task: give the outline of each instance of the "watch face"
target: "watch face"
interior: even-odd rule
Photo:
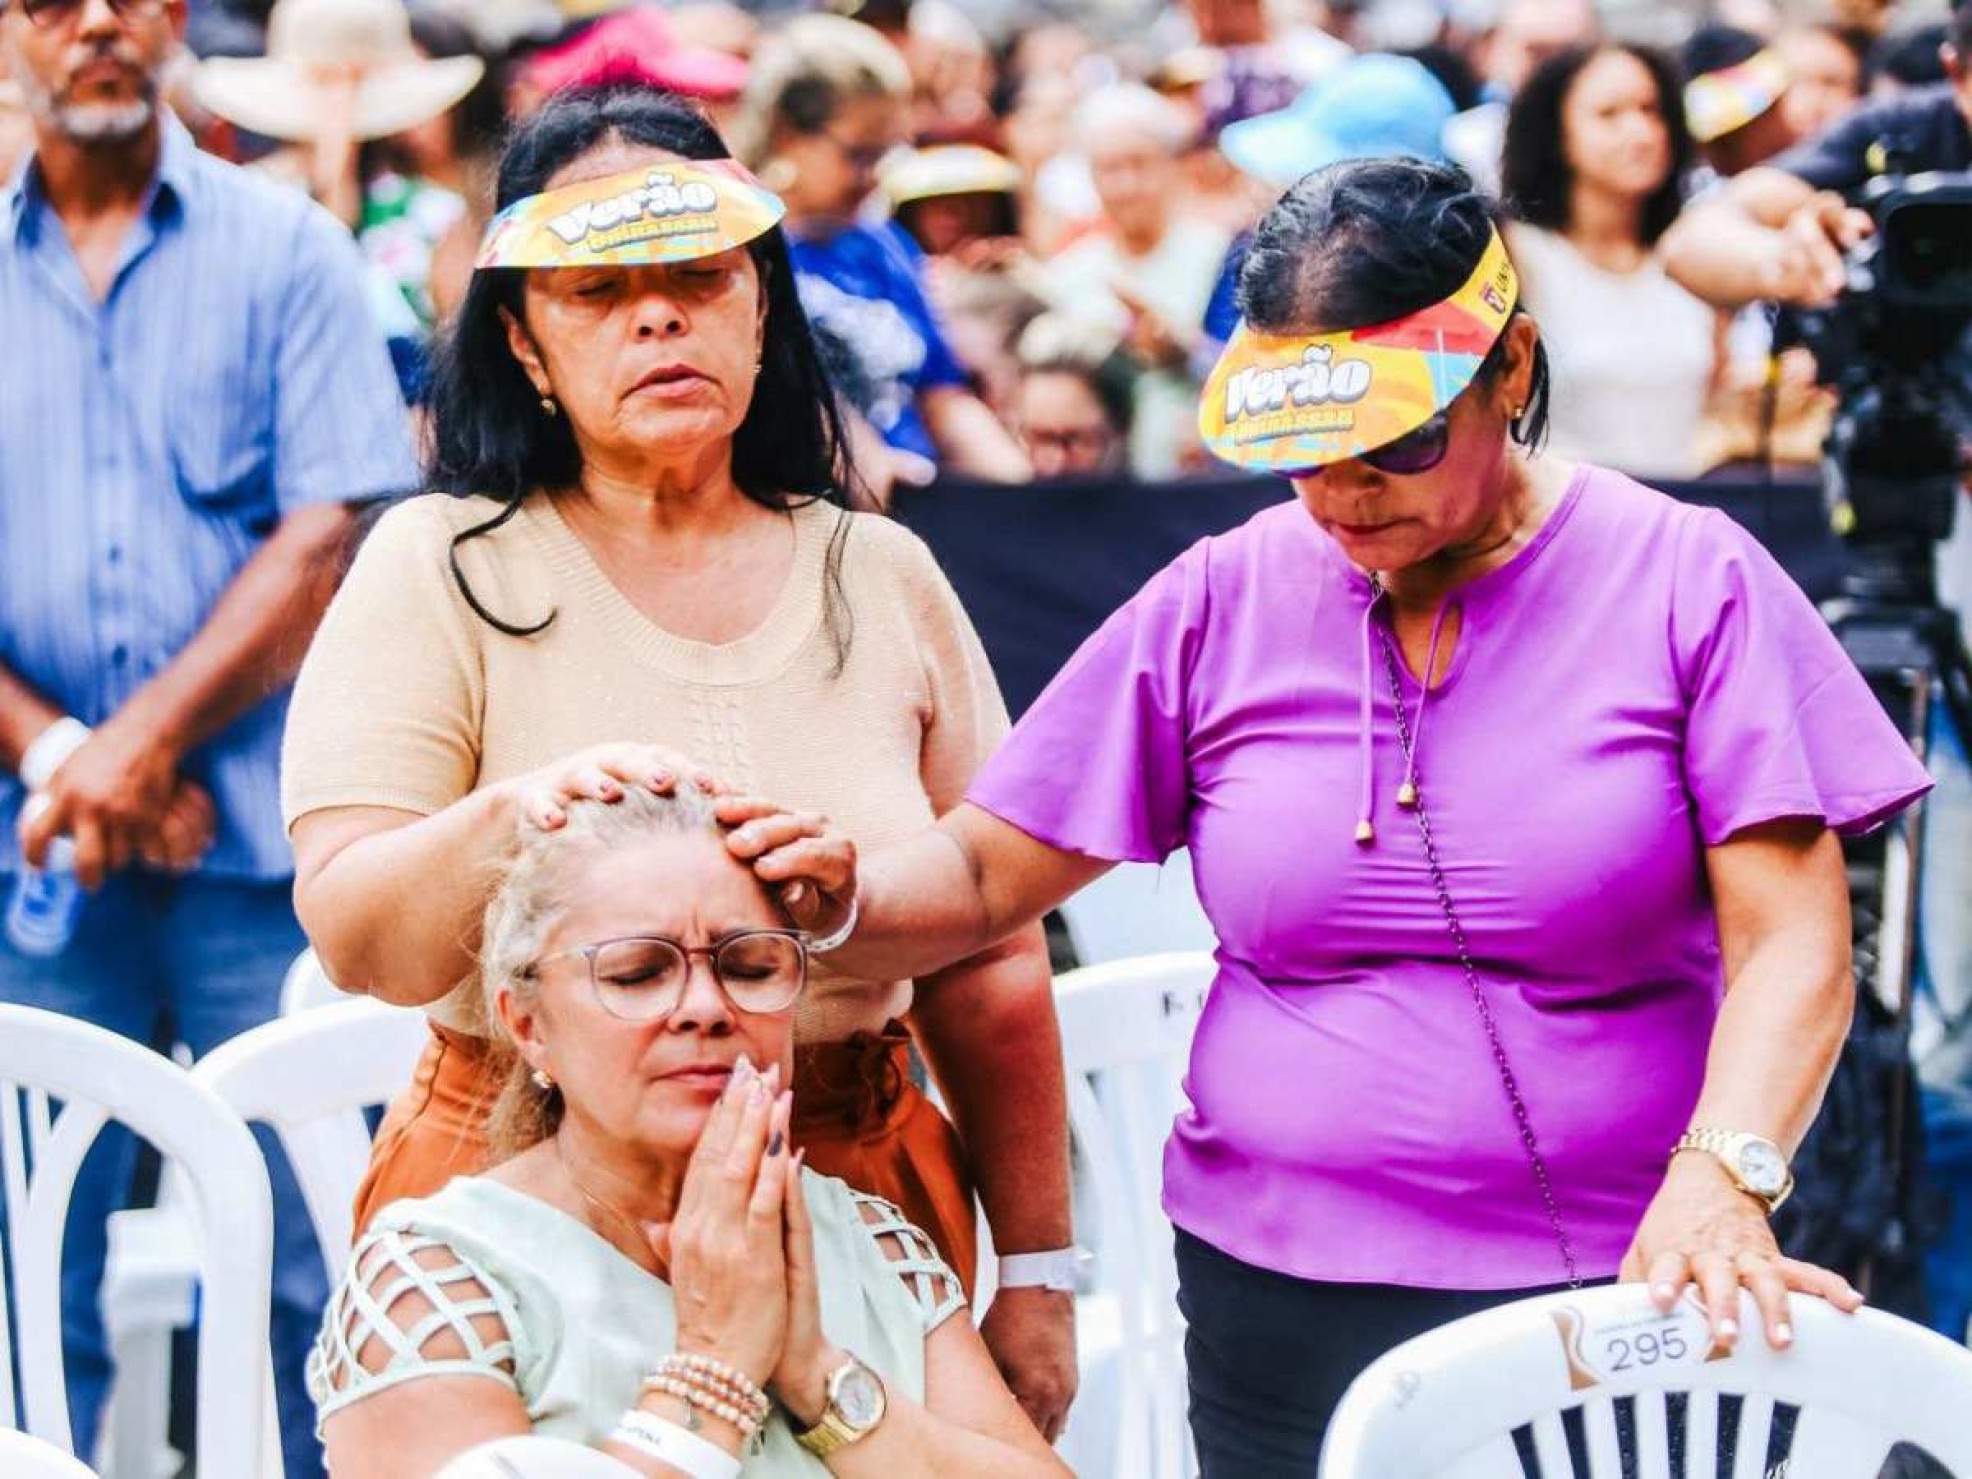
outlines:
[[[883,1415],[885,1402],[882,1386],[874,1374],[858,1364],[844,1371],[837,1383],[833,1398],[835,1407],[842,1418],[854,1428],[865,1429],[875,1424]]]
[[[1747,1186],[1764,1196],[1777,1195],[1786,1184],[1787,1174],[1786,1164],[1774,1147],[1759,1143],[1748,1143],[1741,1146],[1737,1155],[1737,1163],[1740,1174]]]

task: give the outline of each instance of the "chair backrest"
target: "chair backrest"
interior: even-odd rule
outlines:
[[[271,1203],[268,1180],[258,1148],[240,1117],[169,1059],[87,1022],[24,1006],[0,1005],[0,1193],[7,1210],[7,1240],[19,1351],[7,1351],[6,1320],[0,1317],[0,1369],[19,1372],[24,1422],[17,1422],[11,1382],[0,1382],[0,1426],[18,1427],[64,1450],[75,1450],[66,1408],[60,1306],[62,1246],[71,1193],[83,1158],[109,1120],[126,1126],[179,1166],[198,1238],[201,1287],[197,1432],[201,1479],[259,1479],[271,1415],[267,1409],[268,1329],[271,1264]]]
[[[354,1237],[351,1206],[370,1159],[372,1136],[365,1110],[392,1099],[406,1086],[429,1035],[424,1013],[363,998],[346,998],[271,1021],[235,1037],[204,1057],[192,1074],[246,1121],[266,1124],[275,1132],[288,1156],[315,1229],[332,1285],[339,1281]]]
[[[1069,972],[1056,983],[1056,1004],[1064,1046],[1069,1118],[1078,1178],[1077,1233],[1095,1253],[1098,1296],[1114,1306],[1126,1365],[1115,1417],[1116,1455],[1111,1472],[1143,1479],[1176,1479],[1189,1470],[1181,1321],[1178,1313],[1171,1229],[1161,1206],[1163,1149],[1175,1117],[1186,1107],[1182,1086],[1192,1035],[1215,969],[1209,954],[1184,953],[1125,960]]]
[[[70,1454],[28,1434],[0,1428],[0,1473],[11,1479],[96,1479],[94,1472]]]
[[[279,998],[279,1014],[284,1017],[307,1011],[317,1007],[351,999],[328,976],[311,947],[298,954],[285,974]]]
[[[1868,1310],[1849,1317],[1805,1295],[1792,1299],[1795,1348],[1777,1355],[1766,1344],[1749,1295],[1741,1306],[1743,1336],[1730,1356],[1714,1353],[1700,1307],[1690,1297],[1662,1317],[1641,1285],[1621,1285],[1528,1299],[1447,1325],[1396,1348],[1370,1366],[1353,1384],[1333,1418],[1319,1470],[1322,1479],[1734,1479],[1734,1475],[1816,1479],[1972,1479],[1972,1353],[1900,1318]]]
[[[1197,896],[1188,852],[1180,848],[1162,864],[1123,863],[1111,868],[1060,906],[1080,964],[1085,966],[1170,952],[1212,951],[1217,938]]]

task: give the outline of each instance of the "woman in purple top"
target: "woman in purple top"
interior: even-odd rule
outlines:
[[[1337,327],[1442,325],[1445,304],[1490,302],[1494,318],[1443,402],[1409,411],[1410,430],[1293,472],[1297,499],[1183,554],[1088,641],[976,780],[969,801],[922,838],[862,861],[834,838],[788,847],[804,822],[740,802],[736,846],[793,886],[790,912],[826,931],[858,900],[861,922],[841,955],[857,972],[908,975],[975,951],[1058,902],[1118,860],[1158,860],[1186,845],[1220,948],[1166,1165],[1166,1205],[1176,1225],[1195,1429],[1205,1475],[1311,1475],[1331,1406],[1356,1372],[1389,1345],[1457,1315],[1570,1280],[1650,1279],[1663,1306],[1695,1281],[1719,1341],[1732,1343],[1741,1284],[1755,1295],[1769,1341],[1786,1345],[1789,1289],[1860,1303],[1838,1276],[1781,1257],[1766,1222],[1790,1153],[1811,1121],[1851,1016],[1850,918],[1837,834],[1874,826],[1924,792],[1929,781],[1811,605],[1761,548],[1725,516],[1673,501],[1610,471],[1536,458],[1548,392],[1538,328],[1520,311],[1487,204],[1449,167],[1387,160],[1341,166],[1303,180],[1263,221],[1241,282],[1247,325],[1332,351]]]

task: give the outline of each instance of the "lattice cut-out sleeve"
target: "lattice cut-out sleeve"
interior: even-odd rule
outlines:
[[[869,1232],[891,1262],[894,1271],[904,1283],[918,1307],[924,1333],[928,1335],[950,1317],[967,1307],[962,1282],[940,1255],[929,1237],[893,1204],[879,1197],[853,1190],[851,1194]]]
[[[518,1393],[514,1332],[520,1327],[513,1295],[475,1263],[448,1244],[410,1230],[383,1228],[367,1236],[352,1253],[344,1280],[331,1301],[307,1368],[308,1387],[321,1421],[354,1402],[407,1381],[433,1376],[476,1376],[494,1380]]]

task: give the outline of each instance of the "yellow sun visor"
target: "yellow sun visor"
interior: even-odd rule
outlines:
[[[751,242],[778,224],[785,214],[785,204],[742,166],[731,160],[680,160],[571,185],[518,200],[501,212],[488,227],[475,268],[545,268],[673,263],[711,256]]]
[[[1768,48],[1735,65],[1692,78],[1684,87],[1683,102],[1689,132],[1699,143],[1710,143],[1749,124],[1777,103],[1790,85],[1790,69],[1778,52]]]
[[[1246,469],[1286,473],[1345,460],[1394,441],[1422,425],[1464,390],[1505,328],[1518,299],[1518,278],[1497,231],[1468,280],[1446,300],[1386,324],[1310,336],[1260,335],[1242,323],[1225,348],[1203,392],[1198,425],[1207,448],[1221,460]]]

